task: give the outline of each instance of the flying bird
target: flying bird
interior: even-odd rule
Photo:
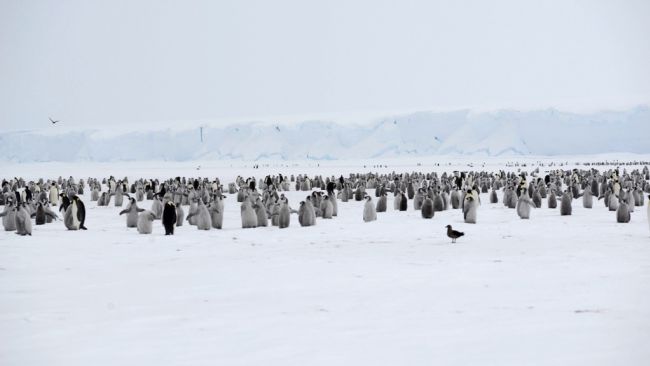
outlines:
[[[464,235],[464,234],[465,233],[454,230],[453,230],[451,225],[448,225],[446,226],[447,230],[447,236],[452,239],[452,243],[455,243],[456,239]]]
[[[57,121],[53,120],[50,116],[49,119],[53,125],[54,124],[55,124],[59,122],[59,120],[55,120]]]

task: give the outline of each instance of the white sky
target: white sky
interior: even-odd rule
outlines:
[[[72,125],[204,119],[228,119],[283,115],[312,115],[366,111],[471,108],[525,108],[597,109],[622,108],[650,102],[650,1],[329,1],[159,1],[64,1],[0,0],[0,128],[48,126],[48,115]]]

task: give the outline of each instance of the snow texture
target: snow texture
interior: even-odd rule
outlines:
[[[572,216],[560,216],[559,209],[533,209],[530,220],[520,220],[514,210],[490,203],[484,193],[476,225],[464,224],[460,210],[437,212],[432,220],[423,220],[410,201],[408,212],[394,211],[390,195],[387,213],[379,213],[377,222],[362,222],[363,202],[339,202],[339,216],[331,220],[318,219],[316,227],[300,227],[294,214],[290,228],[241,229],[239,207],[233,195],[226,199],[224,230],[200,231],[188,224],[178,228],[175,236],[166,238],[160,221],[155,221],[153,235],[141,235],[127,227],[117,207],[98,207],[85,195],[88,231],[67,232],[61,222],[35,227],[33,237],[19,237],[12,232],[0,232],[0,364],[5,365],[338,365],[643,365],[650,359],[650,239],[645,208],[634,211],[630,224],[616,224],[615,214],[598,202],[588,211],[575,199]],[[238,175],[262,177],[268,173],[337,175],[369,170],[357,162],[344,166],[308,164],[279,165],[254,169],[242,164],[231,167],[203,165],[198,173],[191,164],[32,164],[4,165],[8,173],[28,178],[65,175],[102,177],[112,173],[117,177],[219,176],[227,182]],[[388,166],[377,171],[450,171],[467,169],[467,163],[458,161],[444,167]],[[453,246],[445,235],[447,223],[466,234]],[[294,206],[308,193],[291,191],[287,195]],[[485,170],[511,169],[499,164],[487,164]],[[139,205],[148,209],[151,201]]]
[[[184,122],[150,125],[134,124],[130,126],[106,126],[98,128],[73,128],[62,123],[39,130],[11,131],[0,132],[0,159],[17,162],[59,161],[63,162],[86,161],[146,161],[153,160],[176,161],[209,160],[322,160],[427,156],[443,154],[450,155],[507,156],[619,153],[650,153],[650,108],[638,107],[629,111],[582,114],[561,112],[554,109],[521,112],[508,110],[489,112],[474,112],[467,110],[444,112],[424,112],[387,116],[383,118],[342,123],[325,120],[310,120],[287,123],[267,121],[240,122],[228,124]]]

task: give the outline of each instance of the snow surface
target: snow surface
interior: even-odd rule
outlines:
[[[500,204],[489,204],[484,193],[476,225],[464,224],[460,210],[437,212],[432,220],[423,220],[409,200],[409,212],[394,212],[390,196],[387,213],[379,213],[377,222],[362,223],[363,202],[339,202],[339,216],[331,220],[318,219],[316,227],[300,227],[294,214],[289,229],[268,228],[242,229],[235,196],[226,198],[224,229],[204,232],[186,224],[172,237],[165,237],[160,221],[154,223],[154,235],[140,235],[133,229],[127,229],[117,207],[96,207],[85,194],[88,231],[68,232],[61,222],[35,227],[33,237],[18,237],[14,233],[0,232],[0,365],[449,365],[645,365],[650,357],[650,238],[645,207],[636,209],[629,224],[619,224],[600,200],[590,211],[574,200],[572,216],[560,216],[558,209],[533,209],[530,220],[519,220],[515,211]],[[102,177],[112,173],[118,177],[220,176],[228,182],[238,175],[261,177],[269,173],[345,174],[362,171],[449,171],[467,168],[467,161],[457,160],[439,167],[390,164],[386,169],[363,169],[363,162],[331,163],[293,163],[252,169],[249,164],[196,166],[178,163],[80,164],[3,164],[3,174],[33,177],[66,175]],[[447,223],[467,234],[452,245],[444,233]],[[308,193],[291,191],[287,193],[293,206]],[[488,161],[485,169],[509,169],[499,161]],[[149,208],[151,201],[144,201],[139,207]]]
[[[67,126],[64,121],[55,126],[49,125],[45,129],[0,132],[0,159],[17,162],[62,161],[146,161],[151,160],[182,161],[205,160],[320,160],[427,156],[438,154],[452,154],[490,156],[591,154],[628,152],[633,153],[650,153],[650,107],[638,107],[627,111],[584,114],[563,112],[553,109],[530,111],[501,110],[490,112],[463,110],[444,112],[421,112],[391,115],[370,119],[358,119],[354,124],[341,117],[334,120],[312,120],[291,121],[287,119],[229,123],[204,121],[152,124],[111,125],[94,128]],[[201,143],[200,127],[204,129]]]

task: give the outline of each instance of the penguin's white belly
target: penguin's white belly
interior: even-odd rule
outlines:
[[[72,222],[73,228],[74,226],[77,230],[79,227],[80,223],[78,219],[77,211],[77,206],[74,202],[71,206],[72,206],[71,210]]]

